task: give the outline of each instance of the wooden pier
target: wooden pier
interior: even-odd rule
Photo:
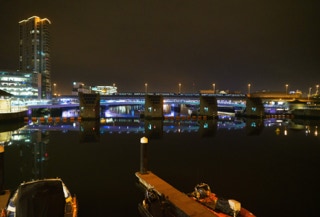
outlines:
[[[7,205],[9,201],[10,197],[10,192],[9,190],[5,190],[1,195],[0,193],[0,211],[7,208]],[[1,217],[1,213],[0,215]]]
[[[136,176],[138,177],[140,183],[148,189],[152,188],[160,195],[162,195],[170,201],[174,206],[177,209],[184,214],[180,216],[201,217],[217,217],[216,215],[206,208],[197,202],[190,198],[184,193],[181,192],[160,178],[151,172],[144,173],[136,172]]]

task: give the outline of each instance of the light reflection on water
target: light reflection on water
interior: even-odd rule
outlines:
[[[31,122],[24,126],[15,126],[2,130],[0,136],[5,146],[4,179],[5,187],[14,190],[20,182],[45,177],[60,177],[77,196],[79,201],[79,216],[138,216],[137,204],[143,199],[143,193],[135,187],[136,178],[134,173],[139,170],[139,142],[141,137],[145,136],[149,138],[148,152],[149,157],[148,166],[150,170],[180,190],[187,193],[199,182],[207,182],[217,194],[237,199],[242,202],[243,206],[259,216],[317,216],[317,203],[320,199],[314,192],[320,192],[319,181],[317,174],[320,164],[320,147],[317,121],[283,119],[239,119],[232,117],[222,117],[218,120],[186,120],[182,121],[172,120],[104,119],[100,121],[62,122]],[[296,200],[297,195],[304,200]]]

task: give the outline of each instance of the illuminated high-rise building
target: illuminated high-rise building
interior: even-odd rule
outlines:
[[[38,87],[38,98],[43,99],[50,99],[52,95],[51,76],[50,51],[50,36],[49,29],[51,22],[46,18],[42,19],[36,16],[34,16],[19,22],[20,30],[19,53],[19,70],[26,72],[32,73],[36,74],[34,81],[34,85]]]

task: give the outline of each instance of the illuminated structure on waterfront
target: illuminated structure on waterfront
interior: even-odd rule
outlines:
[[[51,77],[50,47],[50,42],[49,25],[52,23],[46,18],[42,19],[36,16],[33,16],[25,20],[19,22],[20,31],[19,50],[19,70],[22,71],[35,74],[34,79],[34,84],[36,84],[38,89],[38,99],[50,99],[52,94]]]
[[[0,89],[13,95],[13,97],[22,99],[23,98],[37,98],[38,94],[38,90],[36,86],[33,85],[34,78],[34,74],[32,73],[25,73],[21,72],[4,70],[0,70]]]
[[[115,85],[111,86],[88,86],[86,85],[82,82],[73,82],[72,93],[72,95],[77,95],[80,93],[78,92],[85,93],[97,93],[101,95],[108,95],[117,94],[117,88]]]
[[[72,93],[72,95],[77,95],[80,93],[78,92],[85,93],[91,93],[90,87],[86,85],[82,82],[73,82]]]
[[[108,95],[117,94],[117,87],[115,86],[93,86],[91,89],[93,92],[98,93],[101,95]]]

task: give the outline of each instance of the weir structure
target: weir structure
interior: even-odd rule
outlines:
[[[162,95],[146,95],[145,98],[145,106],[144,117],[147,119],[163,119],[164,117],[163,104],[164,104]],[[218,106],[216,97],[212,96],[200,96],[200,106],[199,111],[197,115],[200,116],[206,117],[210,119],[217,117]]]
[[[248,94],[190,94],[160,93],[156,92],[152,93],[141,93],[120,93],[111,95],[87,94],[83,94],[79,93],[79,96],[61,96],[54,99],[52,105],[45,104],[43,105],[27,105],[29,109],[39,110],[43,109],[50,110],[59,110],[61,114],[62,109],[76,108],[80,108],[81,116],[85,119],[98,119],[101,108],[98,108],[98,102],[102,107],[131,106],[135,106],[140,107],[127,115],[132,117],[136,115],[148,119],[161,119],[174,116],[174,118],[183,118],[187,115],[199,119],[203,118],[208,119],[213,118],[217,115],[218,111],[222,113],[234,113],[239,116],[244,116],[258,118],[268,115],[288,113],[293,111],[301,113],[301,116],[314,116],[319,117],[319,114],[310,114],[305,112],[306,109],[301,111],[300,107],[295,102],[299,101],[302,106],[317,104],[320,100],[303,98],[300,94],[291,94],[280,92],[259,92]],[[93,96],[101,101],[86,103],[87,96]],[[140,113],[143,107],[142,113]]]

